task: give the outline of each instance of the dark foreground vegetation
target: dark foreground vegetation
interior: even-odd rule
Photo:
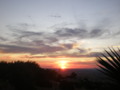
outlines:
[[[57,72],[54,70],[48,69],[44,69],[39,66],[39,65],[34,62],[26,62],[16,61],[18,62],[13,62],[9,63],[5,62],[0,62],[0,90],[117,90],[117,88],[115,84],[110,82],[105,82],[104,80],[98,81],[93,81],[86,78],[78,78],[76,73],[74,73],[74,72],[67,76],[62,76]]]
[[[118,86],[119,90],[120,90],[120,51],[119,47],[116,51],[114,48],[109,48],[109,50],[105,50],[105,52],[101,54],[103,56],[99,57],[101,56],[97,57],[98,65],[101,69],[99,69],[99,71],[106,75],[107,77],[108,75],[109,80],[113,81],[115,84],[117,88]]]
[[[12,63],[0,62],[0,90],[37,90],[37,88],[42,87],[49,87],[51,86],[51,82],[54,81],[58,81],[59,78],[60,80],[59,74],[54,71],[55,70],[43,69],[38,66],[40,65],[38,65],[34,62],[21,62],[20,61]]]

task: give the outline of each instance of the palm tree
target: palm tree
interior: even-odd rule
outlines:
[[[98,65],[100,68],[101,69],[97,69],[106,75],[111,79],[115,81],[115,84],[116,82],[119,86],[120,84],[120,51],[119,47],[118,50],[116,50],[113,48],[109,48],[109,50],[105,50],[105,53],[100,54],[103,56],[98,56],[97,59]]]

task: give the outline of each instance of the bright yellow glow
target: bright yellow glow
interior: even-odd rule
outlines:
[[[112,46],[115,47],[120,47],[120,46]]]
[[[59,65],[61,69],[66,69],[67,67],[67,61],[61,61],[60,60]]]

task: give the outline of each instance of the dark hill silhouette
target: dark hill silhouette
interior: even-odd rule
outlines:
[[[113,89],[117,90],[113,84],[108,82],[103,82],[105,81],[103,78],[103,81],[93,81],[86,77],[87,76],[83,77],[79,78],[80,75],[81,77],[82,71],[82,70],[77,70],[77,72],[81,72],[79,73],[73,72],[76,70],[74,70],[66,76],[61,76],[58,72],[53,69],[44,69],[40,67],[37,63],[28,61],[29,62],[16,61],[18,62],[9,62],[11,63],[4,62],[0,62],[0,90],[115,90]],[[90,72],[94,74],[91,74],[94,76],[95,74],[90,70]],[[83,71],[88,72],[89,70],[83,70]],[[87,73],[88,75],[90,74],[88,73]],[[84,74],[82,75],[84,76]]]
[[[53,70],[48,69],[44,69],[39,66],[39,65],[34,62],[26,62],[16,61],[18,62],[13,62],[9,63],[5,62],[0,62],[0,89],[1,90],[8,87],[10,89],[7,90],[10,90],[11,87],[13,90],[36,90],[36,87],[50,87],[51,85],[51,83],[49,82],[58,80],[58,76],[59,76],[57,72]],[[6,87],[4,84],[4,83],[7,85]]]

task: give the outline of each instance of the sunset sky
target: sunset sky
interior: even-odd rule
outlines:
[[[21,60],[25,61],[30,60],[37,61],[41,67],[48,68],[60,68],[65,60],[66,68],[96,68],[96,56],[105,49],[109,47],[120,47],[120,0],[0,0],[0,60],[11,61]]]

